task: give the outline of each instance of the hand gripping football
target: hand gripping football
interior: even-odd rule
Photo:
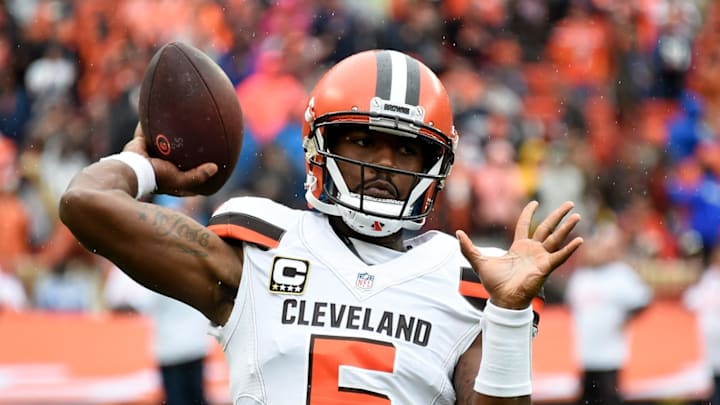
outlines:
[[[147,149],[150,156],[170,161],[183,171],[208,162],[215,162],[219,171],[196,191],[206,195],[214,194],[223,186],[231,174],[238,160],[243,140],[243,118],[241,108],[234,87],[224,72],[213,60],[200,50],[181,42],[171,42],[159,49],[148,64],[140,90],[139,107],[140,122],[147,141]]]

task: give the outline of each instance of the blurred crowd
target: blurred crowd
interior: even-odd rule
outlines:
[[[160,46],[175,39],[191,43],[215,59],[236,87],[244,113],[246,131],[241,158],[231,179],[217,195],[171,201],[203,220],[219,202],[232,195],[253,194],[272,198],[294,207],[304,208],[304,168],[300,131],[305,99],[318,76],[334,63],[356,51],[373,48],[399,49],[418,57],[438,73],[450,93],[461,141],[455,168],[428,224],[444,230],[465,229],[481,244],[507,246],[517,216],[528,198],[541,201],[540,217],[564,200],[573,200],[584,219],[579,233],[590,235],[603,223],[621,228],[621,252],[648,283],[676,294],[698,279],[720,234],[720,6],[708,0],[449,0],[117,0],[3,0],[0,9],[0,307],[80,311],[103,310],[102,290],[110,264],[84,250],[57,218],[57,201],[73,174],[99,157],[119,151],[132,135],[137,119],[137,98],[147,61]],[[581,256],[554,273],[547,287],[548,300],[561,300],[567,280]]]
[[[687,307],[698,311],[708,347],[720,347],[720,160],[720,4],[711,0],[117,0],[0,0],[0,309],[88,312],[124,309],[113,297],[115,266],[85,250],[57,218],[59,196],[79,169],[107,154],[118,153],[136,128],[139,87],[150,56],[166,42],[182,40],[203,50],[223,68],[235,87],[243,110],[246,131],[240,160],[228,183],[214,196],[185,198],[156,197],[155,202],[177,208],[204,223],[217,204],[234,195],[250,194],[268,197],[304,209],[304,165],[300,133],[307,94],[319,76],[334,63],[355,52],[373,48],[399,49],[419,58],[437,72],[451,95],[460,142],[455,167],[427,225],[450,232],[463,228],[481,245],[508,246],[519,211],[530,198],[540,200],[539,218],[565,200],[573,200],[584,219],[577,231],[589,242],[550,278],[545,291],[547,302],[568,302],[577,320],[606,318],[610,354],[594,362],[599,346],[593,343],[585,370],[615,391],[616,368],[623,366],[620,328],[652,299],[684,297]],[[720,354],[715,352],[715,384],[720,388]]]

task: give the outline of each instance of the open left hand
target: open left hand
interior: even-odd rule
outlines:
[[[498,257],[486,257],[475,247],[465,232],[457,231],[456,235],[459,240],[462,252],[479,276],[493,303],[498,306],[511,309],[523,309],[529,306],[533,298],[537,296],[549,275],[570,257],[583,242],[582,237],[576,237],[564,245],[564,241],[580,220],[580,215],[575,213],[567,217],[566,221],[561,222],[574,207],[573,202],[566,202],[549,214],[547,218],[541,222],[531,236],[530,229],[533,215],[538,205],[535,200],[526,205],[521,213],[516,226],[513,243],[505,255]]]

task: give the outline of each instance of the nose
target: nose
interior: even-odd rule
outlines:
[[[397,153],[396,146],[388,142],[378,142],[375,147],[373,151],[372,163],[383,166],[388,167],[395,168],[397,163],[396,155]]]

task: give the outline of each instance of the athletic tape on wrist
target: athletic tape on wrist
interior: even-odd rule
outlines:
[[[139,199],[155,191],[156,187],[156,182],[154,170],[149,160],[145,157],[135,152],[124,151],[120,153],[101,158],[100,161],[109,160],[115,160],[123,162],[127,165],[134,171],[137,181],[137,192],[135,198]]]
[[[476,377],[474,387],[475,391],[486,395],[500,397],[513,397],[530,395],[532,390],[531,383],[531,346],[533,330],[533,314],[531,306],[522,310],[513,310],[497,307],[488,300],[483,312],[484,316],[482,322],[482,357],[480,367]]]

